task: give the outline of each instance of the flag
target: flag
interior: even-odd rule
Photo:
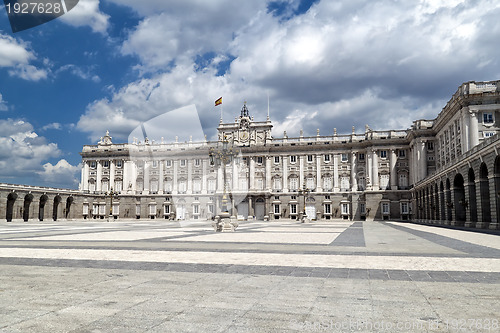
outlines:
[[[221,105],[222,103],[222,97],[221,97],[215,101],[215,106]]]

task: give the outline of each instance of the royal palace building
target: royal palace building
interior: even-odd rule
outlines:
[[[82,169],[80,191],[73,191],[2,184],[0,188],[0,214],[8,219],[105,219],[168,219],[183,220],[212,219],[223,210],[222,198],[227,197],[227,209],[234,218],[263,220],[298,219],[303,213],[311,220],[385,220],[391,219],[498,229],[500,189],[500,142],[497,135],[500,124],[500,81],[470,82],[463,83],[435,119],[414,121],[410,129],[375,131],[366,126],[364,133],[338,134],[335,128],[330,135],[304,136],[301,130],[299,137],[289,137],[285,131],[280,139],[272,136],[272,123],[269,117],[264,121],[255,120],[245,104],[234,121],[229,123],[221,121],[217,129],[217,141],[154,141],[147,138],[126,143],[114,143],[108,132],[96,145],[84,146],[82,152]]]

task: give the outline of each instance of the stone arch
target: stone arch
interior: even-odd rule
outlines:
[[[53,207],[53,220],[56,221],[57,221],[58,215],[58,207],[61,201],[61,197],[58,195],[54,198]]]
[[[496,212],[496,216],[497,224],[500,220],[500,156],[496,156],[494,164],[494,182],[495,190]]]
[[[439,220],[440,218],[440,205],[439,190],[437,182],[434,186],[435,204],[435,212],[436,220]]]
[[[454,178],[453,185],[454,200],[455,214],[455,220],[457,223],[457,225],[463,225],[466,219],[466,212],[465,191],[464,180],[463,176],[459,173],[457,173]]]
[[[477,207],[476,186],[475,179],[475,174],[473,168],[469,168],[468,175],[468,188],[469,200],[470,214],[470,218],[471,222],[477,222],[478,220]]]
[[[446,208],[445,197],[444,186],[443,181],[440,181],[440,190],[439,194],[440,198],[440,206],[441,220],[444,221],[446,220],[446,213],[445,206]]]
[[[450,181],[448,177],[446,180],[446,197],[447,215],[447,221],[451,221],[452,219],[452,211],[453,203],[451,199],[451,190]]]
[[[484,162],[480,165],[479,178],[479,183],[480,197],[482,217],[481,220],[483,222],[491,222],[490,194],[489,190],[488,171],[486,164]]]
[[[8,196],[7,198],[7,202],[6,217],[7,222],[11,222],[13,218],[14,204],[18,196],[15,192],[11,192]]]
[[[65,213],[65,217],[67,220],[69,216],[70,218],[71,207],[74,200],[75,199],[71,196],[69,197],[68,197],[66,201]]]
[[[24,197],[23,210],[23,219],[26,223],[29,219],[30,211],[30,206],[32,202],[34,197],[33,196],[30,192],[29,194],[28,194]]]
[[[43,221],[44,217],[45,205],[48,200],[48,198],[46,194],[44,194],[40,197],[39,208],[39,213],[38,215],[39,221]]]

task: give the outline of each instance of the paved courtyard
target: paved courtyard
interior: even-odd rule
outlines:
[[[500,332],[500,236],[397,222],[351,222],[337,221],[302,224],[293,221],[243,222],[235,233],[214,233],[209,222],[171,222],[154,221],[86,222],[0,222],[0,332],[291,332]]]

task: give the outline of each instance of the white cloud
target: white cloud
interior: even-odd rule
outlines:
[[[76,27],[85,26],[91,26],[92,31],[101,33],[105,34],[109,26],[109,20],[110,16],[100,11],[99,6],[99,0],[80,0],[76,6],[65,15],[61,16],[61,20],[68,24]]]
[[[46,125],[41,128],[43,130],[60,130],[62,129],[62,125],[59,123],[55,122]]]
[[[0,111],[7,111],[9,109],[7,104],[5,100],[4,100],[2,95],[0,92]]]
[[[67,71],[76,76],[84,80],[90,80],[98,84],[101,80],[99,76],[95,74],[92,73],[90,69],[86,70],[87,71],[84,70],[80,67],[73,64],[70,64],[62,66],[56,71],[56,74]]]
[[[76,175],[80,172],[81,168],[80,166],[74,166],[69,163],[64,159],[61,159],[54,165],[47,163],[43,165],[43,171],[39,171],[37,172],[46,183],[52,184],[52,186],[67,186],[68,184],[72,184],[73,188],[77,185],[79,181]]]
[[[38,81],[47,78],[48,72],[44,69],[39,69],[29,63],[36,58],[35,53],[29,50],[29,45],[23,41],[19,41],[11,37],[0,33],[0,67],[5,67],[9,68],[9,75],[19,77],[26,80],[33,81]]]
[[[60,156],[61,152],[56,144],[48,142],[45,138],[40,136],[33,130],[33,126],[29,123],[23,120],[9,119],[0,119],[0,180],[8,182],[11,180],[16,183],[42,183],[44,179],[34,177],[44,169],[41,165],[51,158],[56,158]],[[66,185],[69,186],[73,185],[73,183]],[[44,183],[46,186],[51,184]]]
[[[208,136],[212,136],[218,123],[218,109],[213,109],[213,101],[220,96],[224,97],[225,118],[237,116],[244,100],[249,102],[250,112],[258,120],[265,119],[268,90],[271,97],[271,117],[275,126],[275,135],[281,136],[284,129],[288,128],[289,135],[296,135],[301,127],[309,135],[314,135],[319,127],[322,133],[332,133],[335,126],[341,132],[350,133],[351,125],[362,131],[366,123],[373,129],[407,129],[416,118],[434,118],[462,82],[473,80],[494,80],[500,77],[500,50],[496,46],[500,32],[500,3],[490,0],[462,0],[406,2],[384,1],[319,1],[303,14],[284,20],[266,11],[266,3],[257,1],[237,6],[223,0],[211,2],[189,1],[150,1],[115,0],[116,3],[129,6],[145,17],[122,44],[122,53],[137,55],[141,62],[141,69],[153,72],[147,79],[140,79],[112,92],[110,98],[96,101],[89,106],[77,125],[78,129],[89,132],[94,140],[109,128],[118,138],[124,138],[133,127],[166,111],[195,103]],[[207,52],[214,52],[213,58],[204,68],[198,68],[194,61]],[[228,59],[229,54],[233,60],[227,73],[220,77],[217,69],[221,62]],[[292,2],[292,12],[299,2]]]

